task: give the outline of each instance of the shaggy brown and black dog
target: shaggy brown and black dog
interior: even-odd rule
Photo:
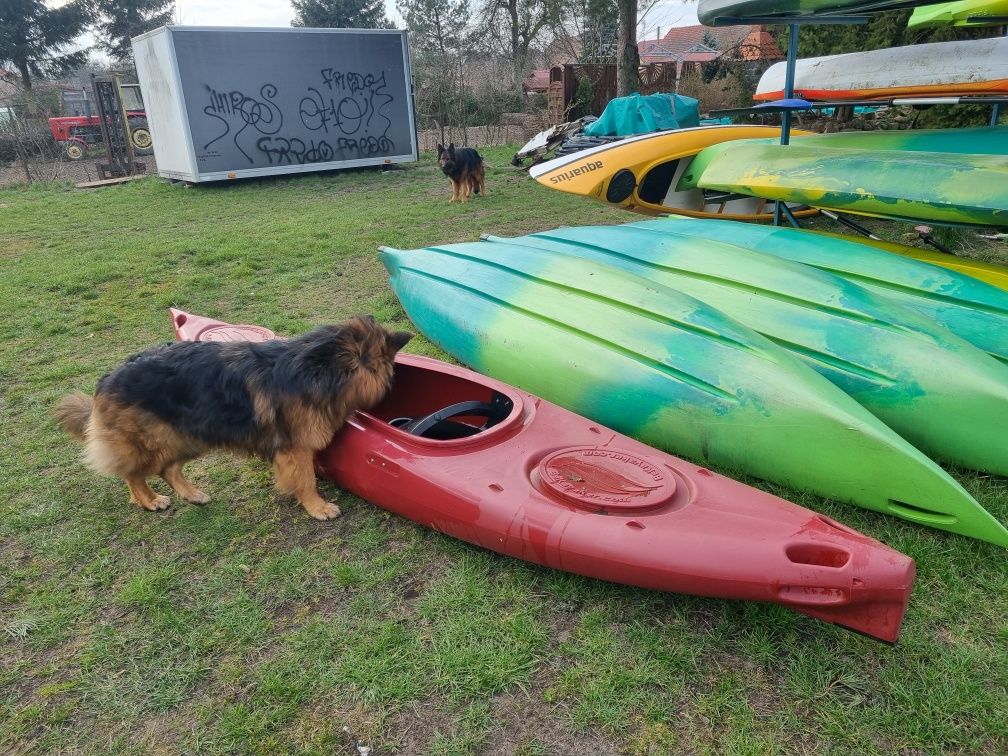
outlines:
[[[452,142],[446,149],[442,144],[437,144],[438,156],[438,162],[445,175],[449,177],[452,187],[452,194],[450,202],[454,202],[458,199],[463,203],[467,201],[470,193],[486,195],[485,178],[485,167],[483,159],[475,149],[469,148],[456,148]]]
[[[211,449],[222,449],[259,456],[272,461],[278,490],[294,495],[312,517],[323,520],[339,516],[340,508],[322,499],[317,490],[313,455],[327,445],[352,412],[374,406],[385,396],[392,383],[394,355],[411,339],[411,333],[389,332],[367,315],[338,325],[320,327],[298,338],[261,342],[181,342],[155,347],[130,357],[124,364],[100,380],[93,398],[80,392],[63,397],[55,412],[64,430],[86,442],[85,461],[97,471],[122,478],[130,488],[131,501],[149,510],[166,509],[171,500],[154,492],[147,483],[147,478],[158,474],[185,499],[202,505],[210,498],[184,478],[181,466]]]

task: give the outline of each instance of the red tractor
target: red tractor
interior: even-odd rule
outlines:
[[[74,160],[83,159],[89,146],[101,143],[103,139],[99,115],[90,115],[61,117],[48,119],[51,130],[55,140],[62,147],[67,158]],[[142,96],[138,84],[120,84],[123,108],[126,112],[130,140],[135,155],[149,155],[153,153],[152,140],[147,121]]]

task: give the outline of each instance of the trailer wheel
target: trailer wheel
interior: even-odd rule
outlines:
[[[146,118],[138,118],[129,121],[130,133],[130,140],[136,155],[140,156],[144,156],[153,154],[152,143],[152,139]]]
[[[85,151],[82,145],[77,142],[69,142],[65,148],[65,154],[67,158],[74,161],[82,159],[85,155]]]

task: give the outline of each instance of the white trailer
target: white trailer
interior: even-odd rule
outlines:
[[[191,182],[202,182],[414,161],[418,159],[407,32],[400,30],[165,26],[131,40],[160,176]]]

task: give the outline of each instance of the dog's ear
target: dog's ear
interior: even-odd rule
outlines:
[[[401,350],[412,338],[414,335],[408,332],[398,331],[389,334],[388,340],[395,353]]]
[[[453,142],[448,145],[447,151],[450,155],[454,155],[455,151],[455,147]]]
[[[443,145],[439,143],[437,146],[437,154],[440,156],[445,150],[444,146]]]

